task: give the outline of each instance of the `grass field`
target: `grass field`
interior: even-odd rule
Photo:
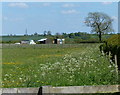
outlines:
[[[11,41],[12,42],[13,40],[13,44],[16,40],[16,42],[20,42],[22,40],[30,40],[35,39],[33,40],[38,40],[45,37],[41,36],[0,36],[0,40],[1,38],[0,42],[3,41],[3,42],[7,42]]]
[[[3,77],[2,86],[5,87],[39,87],[44,85],[61,86],[70,86],[91,85],[100,85],[117,84],[116,66],[111,62],[110,64],[108,56],[103,55],[99,50],[99,44],[83,44],[75,45],[77,44],[70,45],[64,44],[66,45],[3,45],[2,48],[2,59]]]

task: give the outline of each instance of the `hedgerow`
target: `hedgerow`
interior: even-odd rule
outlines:
[[[117,35],[114,35],[108,39],[105,43],[100,46],[100,50],[107,54],[107,55],[111,53],[111,58],[114,63],[115,61],[115,55],[117,55],[117,61],[119,71],[120,69],[120,34],[115,34]]]

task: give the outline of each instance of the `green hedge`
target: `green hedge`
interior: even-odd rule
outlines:
[[[119,71],[120,69],[120,34],[115,34],[117,35],[114,35],[108,39],[105,43],[100,46],[100,50],[107,54],[108,56],[109,52],[111,52],[111,58],[114,63],[115,61],[114,56],[117,55],[117,61]]]
[[[107,40],[107,43],[110,45],[115,45],[120,46],[120,34],[115,34],[117,35],[114,35]]]

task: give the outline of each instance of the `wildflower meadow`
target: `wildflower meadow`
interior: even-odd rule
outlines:
[[[116,65],[112,62],[108,56],[103,53],[100,52],[99,48],[100,44],[83,44],[73,45],[75,44],[69,45],[65,44],[63,45],[22,45],[24,46],[18,45],[3,45],[2,50],[2,55],[3,53],[2,60],[2,69],[3,67],[2,76],[2,87],[8,88],[21,87],[37,87],[49,85],[54,86],[71,86],[92,85],[108,85],[117,84],[118,82],[116,70]]]

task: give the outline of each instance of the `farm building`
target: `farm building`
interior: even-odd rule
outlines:
[[[45,38],[43,39],[38,40],[39,44],[52,44],[53,43],[52,39]]]
[[[24,40],[20,42],[22,43],[20,44],[37,44],[32,40]]]
[[[47,39],[48,38],[46,38],[38,40],[39,44],[45,44]]]
[[[45,38],[43,39],[38,40],[39,44],[64,44],[65,43],[65,39],[56,39],[52,40],[52,39]]]
[[[54,44],[65,44],[65,39],[54,39]]]
[[[37,44],[33,41],[35,40],[30,40],[30,43],[28,44]]]
[[[29,44],[29,40],[24,40],[20,42],[22,43],[20,44]]]

